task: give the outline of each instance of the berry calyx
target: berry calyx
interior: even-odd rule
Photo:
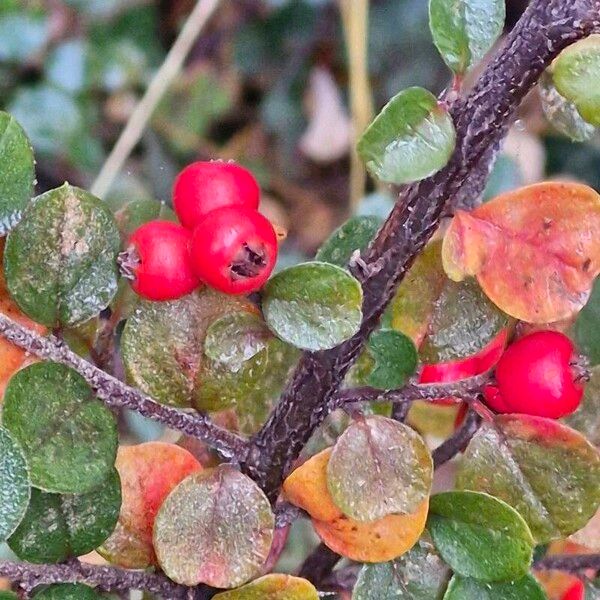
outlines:
[[[260,289],[268,279],[275,265],[277,254],[277,238],[273,226],[263,215],[252,209],[240,206],[232,206],[214,210],[203,219],[195,229],[192,237],[191,256],[193,268],[201,281],[214,288],[228,294],[244,294]]]
[[[216,209],[228,206],[243,206],[253,209],[258,209],[260,189],[253,175],[246,169],[232,162],[214,161],[199,161],[191,164],[182,170],[176,178],[173,189],[173,200],[174,208],[183,226],[192,230],[207,214]]]
[[[500,412],[513,412],[557,419],[573,412],[579,407],[583,394],[583,388],[577,380],[573,368],[575,356],[574,347],[570,339],[560,332],[552,331],[540,331],[528,335],[518,340],[508,348],[498,363],[496,370],[496,378],[499,397],[492,401],[488,398],[489,405]]]
[[[565,593],[562,597],[562,600],[584,600],[585,594],[585,589],[584,584],[580,581],[578,581],[570,587]]]
[[[147,299],[156,301],[173,300],[191,293],[201,282],[193,271],[190,258],[191,233],[180,225],[167,221],[152,221],[141,226],[130,237],[127,250],[118,257],[122,274],[132,280],[131,286],[137,294]]]

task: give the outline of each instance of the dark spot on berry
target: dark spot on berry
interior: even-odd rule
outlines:
[[[235,261],[231,264],[230,269],[231,270],[233,279],[256,277],[265,267],[266,263],[263,251],[256,251],[248,246],[248,244],[244,243]]]
[[[586,272],[588,271],[591,265],[591,259],[589,258],[587,259],[586,259],[582,266],[583,271]]]

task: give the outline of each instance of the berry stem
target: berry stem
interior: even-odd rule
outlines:
[[[139,254],[134,246],[131,246],[124,251],[118,254],[117,258],[117,262],[121,276],[131,281],[135,280],[135,273],[141,262]]]

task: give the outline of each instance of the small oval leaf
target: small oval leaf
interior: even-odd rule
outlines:
[[[115,459],[117,447],[117,430],[114,417],[104,404],[95,398],[93,392],[81,375],[68,367],[57,363],[39,362],[24,368],[12,377],[5,392],[2,420],[4,425],[22,446],[29,466],[33,485],[43,490],[58,493],[88,493],[108,477]]]
[[[0,111],[0,235],[4,235],[17,221],[32,197],[33,193],[35,177],[33,149],[23,129],[12,116]]]
[[[539,543],[567,536],[582,528],[594,514],[600,503],[600,456],[597,450],[579,433],[550,419],[523,415],[498,415],[494,423],[484,424],[467,447],[457,474],[457,488],[486,492],[503,500],[517,510],[528,524],[535,539]]]
[[[562,96],[574,103],[582,117],[589,123],[595,126],[600,126],[600,86],[598,82],[600,77],[600,34],[594,34],[568,47],[561,53],[552,66],[552,75],[555,86]]]
[[[283,574],[269,574],[241,587],[237,589],[216,594],[213,598],[215,600],[318,600],[319,596],[317,590],[310,582],[305,579]]]
[[[117,291],[117,274],[116,259],[120,246],[120,236],[112,214],[101,201],[85,191],[66,184],[37,197],[28,207],[16,228],[8,236],[4,257],[5,275],[9,291],[23,312],[36,321],[49,327],[79,324],[96,315],[107,306]]]
[[[433,546],[425,541],[421,541],[402,557],[392,561],[378,564],[366,564],[362,567],[353,591],[352,600],[441,600],[447,585],[450,574],[449,569],[435,552]]]
[[[423,179],[437,172],[447,164],[454,150],[456,139],[456,133],[452,119],[446,109],[440,105],[434,95],[422,88],[414,87],[401,92],[391,99],[363,134],[357,145],[358,152],[371,174],[385,182],[396,184],[409,183]]]
[[[28,469],[24,453],[20,445],[5,428],[0,427],[0,541],[4,541],[14,532],[26,513],[31,491]]]
[[[263,311],[267,325],[281,339],[299,348],[315,351],[334,347],[354,335],[359,329],[362,316],[362,289],[359,282],[342,268],[326,263],[313,262],[302,264],[283,270],[268,281],[264,289],[263,298]]]
[[[82,584],[65,583],[52,585],[37,593],[33,596],[34,600],[100,600],[100,596],[89,586]]]
[[[429,14],[430,28],[437,48],[445,62],[457,74],[463,74],[471,67],[482,59],[502,33],[505,19],[505,0],[429,0]]]
[[[227,464],[192,475],[181,482],[165,500],[156,518],[154,529],[154,545],[159,564],[166,574],[176,582],[188,585],[203,583],[216,587],[229,588],[239,586],[258,575],[269,554],[273,537],[274,518],[269,501],[260,488],[249,478]]]
[[[360,522],[369,522],[394,513],[411,514],[429,496],[433,473],[433,466],[430,453],[424,441],[413,429],[395,420],[379,416],[371,416],[356,421],[341,435],[333,449],[327,468],[327,482],[329,491],[334,502],[345,515]]]
[[[88,493],[79,495],[68,495],[50,494],[33,488],[31,499],[25,517],[8,541],[10,547],[21,559],[35,563],[56,563],[89,553],[102,543],[112,532],[117,522],[121,501],[121,491],[119,478],[117,472],[113,471],[102,485]]]
[[[534,540],[526,523],[519,513],[503,501],[483,493],[464,491],[452,491],[431,496],[430,509],[427,526],[436,547],[442,558],[457,574],[487,582],[517,580],[528,573],[533,554]]]
[[[177,445],[160,442],[151,442],[137,445],[119,447],[115,465],[120,476],[122,492],[122,501],[117,525],[98,551],[111,562],[127,568],[145,568],[157,563],[152,543],[152,533],[156,514],[168,494],[187,476],[201,470],[201,465],[191,453]]]
[[[417,366],[418,358],[417,352],[414,344],[407,336],[399,332],[384,329],[376,332],[371,335],[368,342],[368,351],[374,362],[373,368],[366,380],[368,385],[384,390],[398,388],[403,385],[410,376],[414,374]]]
[[[200,291],[171,302],[140,302],[132,317],[128,319],[121,338],[121,350],[128,377],[135,385],[161,403],[184,407],[191,407],[199,382],[197,377],[203,358],[203,349],[207,328],[218,318],[236,312],[257,313],[256,307],[244,298],[222,294],[206,288]]]
[[[501,310],[514,317],[530,323],[550,323],[569,318],[581,310],[589,297],[595,277],[600,273],[600,196],[592,189],[583,185],[571,183],[547,182],[526,187],[500,196],[469,213],[458,211],[446,232],[443,244],[443,262],[446,273],[457,282],[468,276],[475,276],[484,292]]]
[[[491,583],[478,581],[474,579],[462,577],[458,575],[454,575],[442,600],[547,600],[545,594],[540,586],[533,576],[528,575],[514,582],[502,583]]]

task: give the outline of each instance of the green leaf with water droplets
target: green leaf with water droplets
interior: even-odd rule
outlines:
[[[121,503],[121,490],[118,472],[114,470],[100,486],[85,494],[53,494],[33,489],[31,498],[27,512],[19,526],[8,541],[10,547],[21,559],[35,563],[56,563],[89,553],[105,541],[112,532],[117,522]]]
[[[417,351],[412,341],[404,334],[391,330],[380,330],[370,336],[367,348],[370,355],[374,362],[373,368],[366,380],[369,385],[381,389],[391,389],[401,387],[415,371],[418,359]]]
[[[319,594],[313,585],[305,579],[283,574],[276,573],[267,575],[256,580],[237,589],[220,593],[214,596],[212,600],[319,600]]]
[[[430,494],[433,471],[431,455],[423,439],[411,428],[397,421],[381,416],[370,416],[354,421],[338,439],[333,449],[327,468],[327,486],[334,502],[345,515],[359,522],[371,522],[391,514],[410,514],[415,512],[419,506]]]
[[[46,491],[60,493],[87,493],[109,476],[115,459],[117,448],[117,430],[114,416],[102,402],[96,399],[92,390],[80,374],[68,367],[57,363],[42,362],[31,365],[17,372],[10,380],[5,393],[2,423],[22,446],[28,463],[33,485]]]
[[[361,252],[365,250],[383,223],[383,219],[375,216],[355,216],[350,219],[332,233],[319,249],[315,256],[315,260],[332,264],[342,267],[346,267],[349,263],[353,255],[357,250]]]
[[[34,600],[99,600],[100,597],[95,590],[88,586],[83,584],[66,583],[60,584],[52,585],[37,593],[33,596]]]
[[[225,295],[206,288],[174,301],[164,302],[141,301],[132,316],[128,319],[121,338],[121,350],[128,378],[131,382],[158,401],[164,404],[186,407],[190,407],[197,392],[197,385],[202,383],[198,378],[204,356],[204,341],[208,328],[214,321],[227,314],[243,311],[257,313],[257,308],[244,298]]]
[[[269,501],[262,491],[250,478],[227,464],[188,476],[174,489],[161,506],[154,525],[154,546],[159,563],[166,575],[176,582],[192,586],[203,582],[214,587],[230,588],[239,586],[259,575],[270,550],[274,532],[274,518]]]
[[[517,511],[504,502],[487,494],[468,491],[452,491],[431,496],[427,526],[436,547],[442,558],[457,574],[488,582],[517,580],[527,574],[532,560],[534,541],[527,524]]]
[[[551,75],[545,72],[539,82],[539,89],[542,109],[549,123],[560,133],[568,137],[573,141],[582,142],[591,138],[595,132],[595,128],[584,120],[578,110],[574,103],[569,101],[560,94],[554,85]]]
[[[594,34],[566,48],[555,61],[552,66],[552,78],[558,92],[568,100],[574,103],[582,117],[589,123],[595,126],[600,126],[600,34]]]
[[[268,281],[263,291],[263,311],[267,325],[279,338],[299,348],[313,351],[331,348],[351,337],[358,331],[362,317],[362,289],[359,282],[344,269],[327,263],[312,262],[302,264],[283,270]]]
[[[33,195],[35,177],[33,149],[23,129],[12,116],[4,112],[0,112],[0,234],[3,234],[16,224],[22,210],[26,207]]]
[[[208,328],[204,346],[206,356],[198,372],[194,406],[201,411],[218,411],[228,408],[235,409],[240,430],[248,434],[254,433],[265,421],[274,403],[278,398],[299,355],[298,350],[273,336],[262,319],[254,313],[237,312],[218,319]]]
[[[17,527],[25,515],[31,492],[29,475],[25,455],[20,445],[6,429],[0,427],[0,541],[5,541]]]
[[[444,167],[448,162],[454,150],[456,139],[456,133],[452,119],[446,108],[439,104],[435,96],[425,89],[414,87],[401,92],[391,99],[363,134],[357,145],[358,152],[370,173],[382,181],[395,184],[402,184],[420,180],[432,175]]]
[[[595,513],[600,503],[600,456],[597,449],[579,433],[550,419],[525,415],[498,415],[493,423],[485,423],[471,441],[465,452],[457,474],[456,488],[485,492],[503,500],[517,510],[528,524],[535,540],[539,543],[568,536],[583,527]]]
[[[547,600],[546,596],[539,584],[532,575],[528,575],[514,582],[498,583],[489,583],[454,575],[442,600]]]
[[[482,59],[502,33],[505,19],[505,0],[429,0],[429,20],[434,42],[446,64],[457,74],[463,74],[471,67]]]
[[[7,238],[4,259],[5,275],[9,291],[23,312],[36,321],[50,327],[79,324],[96,315],[109,304],[117,289],[116,257],[120,247],[120,237],[113,216],[101,201],[83,190],[66,185],[36,197],[26,209],[20,222]]]
[[[390,562],[363,565],[353,591],[352,600],[441,600],[446,588],[450,573],[449,569],[436,553],[432,545],[422,540],[404,555]]]

